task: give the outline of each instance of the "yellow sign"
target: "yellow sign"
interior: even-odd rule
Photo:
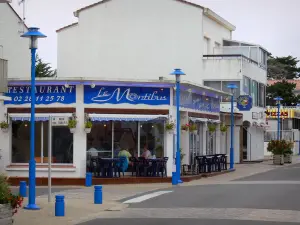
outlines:
[[[295,118],[295,116],[300,115],[299,114],[299,110],[297,110],[293,108],[282,108],[284,109],[280,109],[280,118]],[[278,114],[278,109],[276,108],[269,108],[270,109],[267,109],[266,113],[267,115],[267,119],[276,119]],[[296,112],[296,115],[295,114]]]

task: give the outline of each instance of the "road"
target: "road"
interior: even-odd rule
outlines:
[[[156,190],[151,199],[149,195],[140,196],[136,199],[125,199],[131,202],[138,201],[135,203],[131,203],[128,208],[119,212],[108,212],[103,215],[101,219],[97,219],[80,224],[83,225],[97,225],[101,224],[110,225],[136,225],[140,224],[147,225],[178,225],[187,224],[224,225],[291,225],[300,223],[300,164],[296,164],[286,167],[277,168],[273,170],[240,179],[218,184],[212,184],[193,186],[184,186],[176,187],[165,190],[161,190],[161,196]],[[156,195],[160,196],[154,197]]]

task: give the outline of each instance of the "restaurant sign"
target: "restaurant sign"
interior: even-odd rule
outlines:
[[[84,86],[84,103],[87,104],[133,104],[156,105],[170,105],[170,88],[161,88],[143,87],[139,87],[107,86],[98,86],[94,87],[88,86]]]
[[[67,87],[63,85],[44,85],[40,86],[35,86],[35,99],[37,105],[42,104],[46,105],[56,103],[67,104],[71,104],[76,102],[76,87],[71,85]],[[4,95],[11,97],[11,101],[5,101],[4,104],[18,105],[27,104],[31,103],[31,86],[8,86],[8,92]]]

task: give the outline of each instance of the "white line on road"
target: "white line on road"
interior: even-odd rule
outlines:
[[[173,192],[174,191],[160,191],[156,192],[148,194],[141,196],[131,199],[128,200],[122,203],[126,204],[135,203],[139,203],[146,200],[159,196],[165,194]]]

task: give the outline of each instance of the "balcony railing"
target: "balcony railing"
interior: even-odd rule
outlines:
[[[7,87],[8,83],[7,81],[8,65],[8,61],[3,59],[0,59],[0,93],[8,92],[7,91]]]
[[[261,50],[258,46],[224,46],[222,47],[214,48],[213,50],[213,54],[216,55],[241,55],[255,62],[261,67],[262,67],[266,68],[267,64],[267,56],[265,52]]]

